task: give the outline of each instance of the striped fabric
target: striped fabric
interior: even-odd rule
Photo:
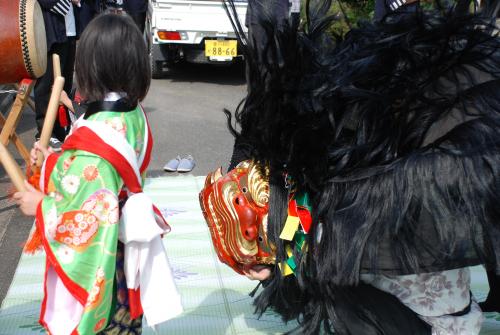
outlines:
[[[293,13],[300,13],[301,1],[299,0],[289,0],[290,6],[290,12]]]
[[[405,0],[390,0],[386,3],[389,5],[390,9],[394,11],[398,9],[400,7],[407,3],[407,1]]]
[[[70,9],[71,5],[71,0],[59,0],[50,10],[54,13],[59,14],[63,16],[67,16],[66,15]]]

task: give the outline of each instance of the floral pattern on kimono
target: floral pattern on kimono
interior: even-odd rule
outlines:
[[[84,307],[76,329],[77,334],[95,334],[105,328],[113,314],[113,288],[115,277],[118,236],[119,208],[118,196],[123,186],[122,179],[110,163],[98,156],[82,150],[65,150],[61,155],[51,173],[48,185],[48,194],[43,200],[39,208],[42,219],[37,220],[37,224],[44,232],[44,248],[47,254],[48,265],[53,267],[66,288]],[[138,109],[127,113],[112,112],[96,113],[88,119],[119,127],[121,133],[139,154],[143,149],[145,121],[142,110]]]

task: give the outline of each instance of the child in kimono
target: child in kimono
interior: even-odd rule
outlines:
[[[154,215],[152,204],[142,192],[143,176],[151,157],[152,143],[151,132],[144,112],[138,103],[146,96],[150,83],[150,71],[147,51],[142,35],[129,17],[112,14],[106,14],[93,19],[80,39],[75,66],[78,90],[87,102],[87,111],[76,123],[64,143],[62,155],[42,151],[45,157],[39,191],[28,185],[27,192],[17,192],[14,197],[25,215],[36,216],[36,229],[47,257],[44,290],[40,322],[50,334],[141,334],[143,313],[148,325],[155,325],[179,314],[182,309],[160,236],[170,230],[161,215]],[[147,225],[148,217],[153,219],[153,225]],[[36,144],[32,156],[41,148]],[[137,213],[141,213],[140,221],[135,220]]]

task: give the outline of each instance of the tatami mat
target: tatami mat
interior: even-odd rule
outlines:
[[[280,334],[294,328],[295,324],[285,325],[275,313],[267,313],[259,319],[253,313],[253,308],[248,293],[255,287],[255,283],[237,274],[219,262],[213,250],[209,233],[199,208],[198,193],[203,186],[204,178],[191,176],[169,177],[148,179],[145,190],[166,215],[168,221],[172,227],[172,231],[164,240],[171,264],[173,268],[177,284],[182,296],[185,311],[181,316],[166,323],[159,327],[158,334],[184,335],[259,334]],[[44,264],[44,255],[30,256],[23,255],[20,261],[12,284],[0,310],[0,335],[40,334],[44,332],[37,323],[42,293],[42,279]],[[473,282],[474,292],[479,300],[483,299],[488,289],[486,277],[482,269],[478,267],[473,269]],[[500,334],[500,316],[496,314],[488,314],[481,334]],[[151,329],[146,328],[143,334],[154,334]]]

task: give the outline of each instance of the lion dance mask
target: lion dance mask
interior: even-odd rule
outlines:
[[[210,231],[214,246],[221,262],[225,263],[238,273],[243,275],[243,270],[257,264],[275,264],[275,249],[267,240],[267,220],[269,193],[269,184],[260,171],[259,167],[249,160],[240,163],[237,167],[223,176],[220,168],[214,172],[208,174],[204,187],[199,196],[201,208]]]

